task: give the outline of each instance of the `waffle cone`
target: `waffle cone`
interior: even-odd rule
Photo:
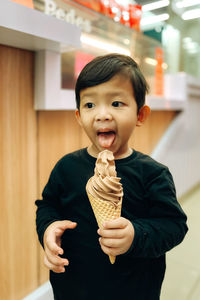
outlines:
[[[96,219],[99,227],[100,229],[103,228],[103,223],[106,221],[115,219],[121,216],[122,198],[117,205],[117,206],[114,205],[108,201],[93,197],[88,191],[87,186],[86,188],[87,194],[94,213]],[[110,255],[109,258],[111,263],[114,264],[115,260],[116,257]]]

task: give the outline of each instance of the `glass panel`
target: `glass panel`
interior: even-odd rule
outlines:
[[[79,50],[68,52],[62,54],[62,88],[67,89],[74,89],[76,79],[83,66],[93,58],[99,55],[103,55],[110,52],[122,53],[133,57],[139,65],[151,87],[151,93],[154,93],[154,82],[156,61],[155,58],[155,51],[157,47],[162,47],[162,45],[157,41],[133,29],[95,11],[78,4],[74,1],[62,0],[34,0],[35,8],[45,11],[45,4],[47,13],[79,25],[82,29],[81,40],[82,46]]]

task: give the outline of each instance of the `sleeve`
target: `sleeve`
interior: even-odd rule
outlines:
[[[155,177],[146,184],[146,194],[149,207],[149,212],[147,218],[137,218],[132,221],[135,231],[135,236],[132,244],[127,253],[132,255],[135,257],[144,257],[148,258],[153,257],[159,257],[180,243],[183,239],[188,229],[186,223],[187,218],[176,198],[176,193],[173,179],[167,167],[161,173],[161,174]]]
[[[43,200],[36,200],[35,203],[37,207],[36,214],[36,228],[39,240],[43,248],[43,239],[44,233],[47,227],[52,223],[56,221],[63,220],[63,219],[59,206],[59,202],[60,186],[55,169],[54,169],[51,174],[47,184],[44,189],[42,195]]]

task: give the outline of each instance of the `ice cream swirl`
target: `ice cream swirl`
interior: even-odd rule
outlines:
[[[97,159],[95,168],[95,172],[94,176],[90,178],[88,185],[88,190],[93,197],[103,200],[111,202],[114,206],[116,206],[122,198],[123,194],[123,190],[122,185],[120,182],[120,178],[116,176],[117,174],[115,169],[115,165],[113,153],[112,152],[108,150],[103,150],[105,151],[100,152]]]

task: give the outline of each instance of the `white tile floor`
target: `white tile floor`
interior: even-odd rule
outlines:
[[[162,289],[162,293],[161,300],[200,300],[200,185],[197,190],[196,188],[193,193],[184,198],[184,202],[181,204],[184,210],[188,217],[188,224],[189,230],[183,242],[178,246],[172,250],[167,254],[167,269],[165,278]]]

